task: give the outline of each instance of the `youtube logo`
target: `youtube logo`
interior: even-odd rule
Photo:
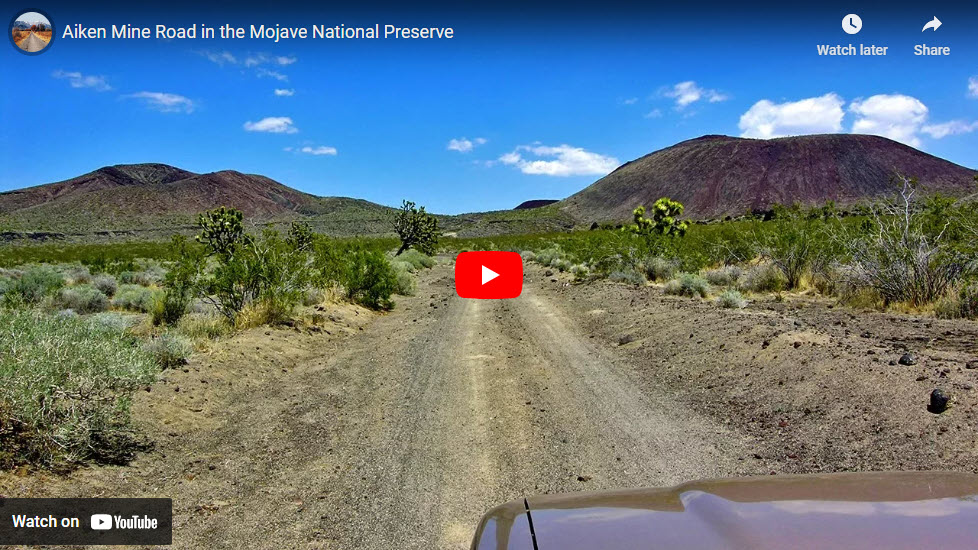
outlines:
[[[486,299],[503,299],[519,297],[522,291],[523,273],[523,261],[517,252],[495,251],[473,251],[460,253],[457,257],[455,265],[455,285],[458,296],[463,298]]]

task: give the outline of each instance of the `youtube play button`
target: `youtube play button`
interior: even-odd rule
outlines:
[[[523,271],[523,261],[517,252],[493,251],[461,252],[457,257],[455,265],[455,284],[457,294],[463,298],[490,299],[502,299],[518,297],[522,293]]]

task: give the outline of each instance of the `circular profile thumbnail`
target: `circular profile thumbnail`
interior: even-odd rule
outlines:
[[[10,35],[14,45],[25,53],[34,54],[42,52],[50,45],[53,39],[54,29],[48,17],[38,11],[25,11],[14,17],[10,27]]]

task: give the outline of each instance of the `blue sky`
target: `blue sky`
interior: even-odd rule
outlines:
[[[391,205],[406,197],[442,214],[509,208],[527,199],[565,197],[588,185],[619,164],[686,139],[709,133],[766,137],[792,134],[858,131],[886,135],[963,165],[978,168],[978,45],[970,35],[977,23],[974,9],[925,7],[883,11],[842,6],[789,11],[761,8],[718,13],[638,11],[619,16],[612,10],[591,16],[584,5],[557,16],[543,9],[525,13],[503,7],[489,18],[473,12],[427,10],[426,14],[301,12],[257,9],[230,14],[190,8],[157,13],[136,8],[90,11],[68,5],[44,7],[60,34],[46,53],[29,57],[5,46],[0,57],[5,74],[22,75],[19,86],[5,85],[0,97],[0,159],[8,169],[0,173],[0,191],[66,179],[112,163],[161,162],[200,172],[228,169],[263,174],[309,193],[358,197]],[[447,41],[259,40],[72,40],[59,38],[65,23],[110,27],[121,22],[150,26],[160,23],[336,25],[405,23],[454,26],[455,38]],[[881,44],[890,47],[887,57],[817,57],[815,44]],[[841,18],[851,10],[862,15],[863,31],[853,37],[840,31]],[[912,56],[913,44],[951,46],[949,58]],[[919,29],[936,14],[944,24],[937,32]]]

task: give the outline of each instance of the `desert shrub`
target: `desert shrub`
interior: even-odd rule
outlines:
[[[4,294],[4,300],[9,306],[21,303],[28,305],[35,305],[39,303],[45,298],[52,295],[64,286],[65,281],[62,275],[48,264],[29,268],[23,272],[19,279],[14,279]]]
[[[716,300],[718,306],[722,308],[735,309],[741,309],[747,306],[747,302],[741,293],[736,290],[728,289],[721,293]]]
[[[302,301],[310,279],[310,262],[309,251],[313,245],[313,236],[307,225],[294,222],[285,238],[273,230],[265,230],[257,237],[244,234],[241,212],[223,208],[200,215],[201,234],[197,238],[217,261],[217,265],[201,284],[206,300],[231,322],[238,324],[236,317],[248,306],[252,306],[251,312],[261,311],[270,322],[279,322],[287,318]]]
[[[232,328],[225,317],[217,314],[197,313],[189,313],[181,318],[177,323],[176,330],[181,334],[192,339],[204,339],[213,340],[229,334]]]
[[[803,277],[810,272],[814,265],[827,262],[829,251],[827,227],[824,220],[801,210],[798,206],[788,208],[775,208],[775,219],[765,231],[757,233],[755,237],[759,245],[761,255],[783,274],[785,288],[790,290],[798,287]]]
[[[636,285],[644,285],[646,282],[645,278],[642,273],[633,269],[628,270],[620,270],[611,272],[608,276],[609,281]]]
[[[953,292],[938,302],[935,312],[938,317],[945,318],[955,318],[978,319],[978,282],[974,282],[969,285],[962,286],[957,292]]]
[[[144,344],[143,347],[163,369],[167,369],[186,364],[193,351],[193,347],[190,341],[185,337],[170,333],[164,333]]]
[[[322,288],[341,287],[348,299],[374,309],[387,309],[394,306],[390,296],[398,291],[398,273],[381,250],[369,248],[366,241],[361,240],[341,242],[319,237],[315,244],[312,263],[314,268],[313,283]]]
[[[718,268],[707,270],[703,272],[703,277],[713,286],[735,286],[743,274],[743,269],[738,266],[729,265]]]
[[[205,262],[204,250],[180,235],[172,237],[171,246],[177,259],[163,277],[163,290],[153,303],[152,317],[154,325],[171,325],[176,323],[188,310],[193,300],[197,297],[199,286],[199,280],[203,273]]]
[[[66,287],[61,289],[56,296],[54,302],[57,307],[69,309],[73,310],[80,314],[86,314],[100,312],[107,310],[109,306],[109,299],[98,289],[91,285],[84,284],[72,287]]]
[[[739,284],[741,290],[758,293],[763,292],[779,292],[785,288],[786,281],[782,271],[770,263],[764,262],[751,266],[745,271]]]
[[[1,301],[3,296],[13,283],[12,279],[0,275],[0,299]]]
[[[391,296],[398,288],[398,280],[397,275],[385,256],[377,251],[366,250],[361,248],[354,248],[348,253],[349,259],[343,271],[341,282],[349,298],[367,307],[375,309],[389,309],[393,307]]]
[[[561,272],[565,272],[571,270],[572,264],[569,260],[561,258],[557,258],[552,262],[551,266]]]
[[[148,313],[152,311],[159,295],[158,291],[136,284],[124,284],[119,286],[117,291],[110,304],[115,308],[144,313]]]
[[[91,284],[98,289],[104,294],[109,297],[113,297],[118,288],[117,280],[112,275],[106,274],[100,274],[93,277]]]
[[[681,273],[674,279],[669,281],[666,285],[664,290],[666,294],[693,297],[707,297],[711,290],[709,283],[703,278],[697,275],[689,273]]]
[[[563,254],[562,250],[557,246],[553,246],[551,247],[536,251],[535,256],[535,261],[539,264],[546,267],[550,267],[553,263],[555,261],[562,258]]]
[[[60,468],[90,460],[120,464],[130,459],[140,442],[130,422],[129,405],[131,392],[153,381],[158,370],[151,357],[136,345],[131,337],[83,318],[54,317],[29,311],[13,311],[0,315],[0,467],[9,468],[23,463]]]
[[[649,280],[654,282],[668,280],[674,276],[678,268],[677,261],[668,259],[658,256],[650,256],[642,261],[642,267],[646,277]]]
[[[92,276],[87,266],[81,265],[70,265],[64,272],[64,274],[71,284],[77,285],[90,283],[92,279]]]
[[[581,280],[585,279],[589,276],[590,272],[590,268],[585,264],[573,264],[569,270],[575,277],[576,280]]]
[[[532,262],[536,260],[536,253],[528,250],[520,251],[520,255],[524,262],[527,263]]]
[[[117,312],[103,312],[92,315],[88,320],[92,325],[101,327],[118,332],[127,332],[140,322],[139,316],[122,314]]]
[[[435,264],[435,260],[430,256],[424,254],[414,249],[410,249],[396,256],[396,260],[409,263],[412,267],[412,272],[415,272],[423,268],[432,268]]]
[[[881,202],[869,207],[870,217],[858,232],[850,231],[841,234],[852,260],[850,285],[870,287],[881,296],[885,305],[902,302],[914,307],[934,302],[944,297],[975,269],[975,261],[948,239],[948,235],[953,233],[954,218],[937,222],[916,204],[917,182],[911,178],[899,177],[900,193],[898,198]]]
[[[319,305],[325,300],[326,296],[325,292],[319,288],[309,287],[311,288],[306,288],[302,300],[302,305],[307,307]]]
[[[417,281],[410,271],[403,267],[404,264],[398,263],[392,264],[396,273],[397,283],[395,293],[404,296],[414,296],[417,292]]]

